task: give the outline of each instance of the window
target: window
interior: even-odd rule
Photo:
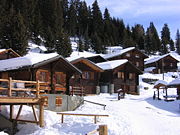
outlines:
[[[140,63],[138,62],[136,62],[136,66],[139,67],[140,65]]]
[[[173,67],[173,63],[170,63],[170,67]]]
[[[126,53],[126,56],[129,57],[130,57],[130,53]]]
[[[37,77],[38,79],[37,80],[44,82],[48,82],[49,80],[49,72],[46,70],[39,70],[37,73]]]
[[[94,73],[92,72],[85,71],[84,73],[83,71],[82,78],[85,79],[94,79]]]
[[[57,95],[55,102],[56,106],[61,106],[62,104],[62,97],[58,96]]]
[[[129,78],[130,80],[135,79],[135,74],[133,73],[129,73]]]
[[[124,72],[118,72],[118,78],[123,79],[124,79]]]
[[[55,72],[55,76],[56,84],[61,84],[66,83],[66,74],[65,74],[62,72]]]
[[[135,56],[136,58],[140,58],[139,54],[136,54]]]

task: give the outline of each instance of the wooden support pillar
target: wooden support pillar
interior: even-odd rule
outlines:
[[[107,125],[100,125],[99,128],[99,135],[108,135],[108,130]]]
[[[40,85],[39,80],[37,80],[36,87],[36,97],[39,98],[40,96],[39,97],[40,89]]]
[[[94,124],[98,123],[97,122],[97,116],[94,116]]]
[[[11,97],[12,95],[12,88],[11,90],[12,84],[12,78],[10,76],[9,81],[9,85],[8,92],[8,96]]]
[[[12,105],[10,105],[10,120],[13,120],[14,110],[14,106]]]
[[[39,104],[39,123],[40,127],[44,127],[44,100],[43,97]]]
[[[34,105],[32,105],[33,114],[34,114],[35,121],[38,122],[37,117],[35,110]],[[37,124],[38,124],[39,123],[37,123]]]
[[[64,121],[64,115],[62,113],[61,119],[61,123],[65,122]]]
[[[18,113],[16,117],[16,121],[17,121],[19,117],[22,110],[23,105],[20,105],[20,107]]]
[[[159,96],[159,87],[158,90],[158,101],[160,99]]]

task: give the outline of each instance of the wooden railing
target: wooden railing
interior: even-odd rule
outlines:
[[[84,95],[84,91],[83,87],[73,86],[71,86],[71,95],[76,95],[83,96]]]
[[[106,105],[104,104],[102,104],[90,101],[86,100],[83,101],[86,102],[87,102],[98,105],[103,106],[104,110],[105,110]]]
[[[87,114],[73,113],[68,113],[58,112],[60,113],[56,113],[62,116],[61,119],[61,123],[64,123],[64,115],[68,115],[79,116],[93,116],[94,118],[94,122],[96,125],[97,121],[97,117],[101,117],[99,116],[103,117],[107,117],[110,115],[96,114]]]
[[[36,98],[39,98],[40,96],[40,92],[44,92],[45,91],[40,89],[40,85],[46,85],[46,83],[44,82],[40,82],[39,80],[35,81],[31,81],[17,80],[12,80],[12,78],[8,78],[10,79],[0,79],[0,95],[2,95],[2,94],[9,97],[13,97],[20,96],[26,97],[33,96],[29,94],[31,94],[35,95]]]

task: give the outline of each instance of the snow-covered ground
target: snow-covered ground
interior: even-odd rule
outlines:
[[[18,124],[19,132],[15,135],[23,135],[27,134],[36,135],[84,135],[89,132],[98,128],[99,125],[104,124],[108,124],[108,131],[109,135],[176,135],[180,134],[180,125],[179,127],[180,119],[180,107],[179,109],[180,99],[172,102],[166,102],[163,100],[153,100],[152,96],[154,91],[153,86],[145,83],[141,81],[140,84],[141,86],[140,95],[126,95],[124,99],[117,100],[117,94],[103,94],[92,96],[86,96],[85,99],[88,100],[104,104],[106,104],[106,108],[104,111],[102,106],[100,106],[85,102],[82,106],[77,109],[74,113],[107,114],[110,116],[108,117],[100,117],[97,124],[93,124],[93,118],[84,116],[65,116],[64,123],[60,123],[61,117],[55,113],[50,111],[45,111],[45,123],[46,125],[43,129],[34,124]],[[24,109],[21,117],[28,119],[33,119],[31,109],[27,105]],[[173,89],[168,90],[169,94],[176,94],[176,90]],[[139,78],[144,77],[150,77],[150,74],[144,74]],[[160,91],[161,99],[162,97],[163,91]],[[7,114],[8,110],[1,113]],[[144,87],[148,87],[148,90],[144,90]],[[168,79],[169,74],[165,75]],[[5,134],[2,131],[0,134]],[[169,75],[169,81],[171,79]],[[161,78],[161,75],[158,77]]]

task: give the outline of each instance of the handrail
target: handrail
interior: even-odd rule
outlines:
[[[41,89],[40,90],[40,85],[47,85],[47,83],[45,82],[40,82],[39,80],[35,81],[31,81],[19,80],[12,80],[11,76],[9,79],[0,79],[0,82],[4,82],[6,83],[5,86],[6,87],[0,86],[0,91],[7,91],[7,93],[6,93],[8,97],[12,97],[12,91],[20,92],[24,91],[25,92],[29,91],[30,92],[34,92],[36,96],[36,98],[39,98],[40,96],[40,92],[45,91]],[[18,84],[19,83],[23,83],[23,86],[21,87],[16,87],[15,88],[14,83]],[[34,87],[26,87],[28,86],[36,86]]]
[[[94,102],[86,100],[83,101],[88,102],[94,104],[99,105],[104,107],[104,111],[106,106],[107,105],[103,104]]]

